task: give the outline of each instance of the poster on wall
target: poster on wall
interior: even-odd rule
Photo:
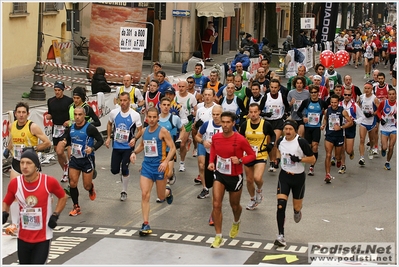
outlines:
[[[120,35],[121,27],[134,27],[141,28],[145,26],[142,22],[146,22],[147,18],[147,8],[135,7],[131,5],[110,5],[95,3],[92,4],[90,27],[90,69],[95,69],[98,67],[103,67],[107,73],[122,74],[131,74],[134,83],[139,82],[141,77],[143,60],[143,52],[129,53],[120,51]],[[122,82],[120,77],[107,76],[107,81]],[[126,20],[133,20],[139,23],[127,23]]]

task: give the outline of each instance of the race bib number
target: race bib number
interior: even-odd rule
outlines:
[[[72,156],[74,156],[76,158],[82,158],[84,157],[82,149],[83,147],[82,145],[74,143],[73,142],[71,146],[72,150]]]
[[[115,137],[115,141],[120,143],[124,143],[128,142],[129,134],[129,130],[119,129],[121,128],[116,128]]]
[[[20,213],[21,217],[22,225],[22,229],[31,230],[41,230],[43,226],[42,208],[28,208],[26,209],[22,209]]]
[[[19,145],[15,144],[14,146],[13,144],[13,153],[14,157],[16,160],[20,160],[21,158],[22,152],[23,154],[23,150],[25,146],[26,145]]]
[[[217,156],[216,166],[216,170],[223,174],[231,175],[232,171],[232,163],[230,158],[228,158],[226,159],[219,156]]]
[[[302,100],[296,100],[294,104],[293,103],[293,107],[294,111],[297,111],[299,108],[302,102]]]
[[[394,116],[390,115],[388,115],[385,120],[386,120],[386,123],[390,125],[394,125],[396,120],[395,120]]]
[[[201,94],[202,88],[202,86],[197,84],[194,86],[194,88],[196,92]]]
[[[267,112],[272,112],[274,114],[280,114],[281,106],[277,105],[272,105],[268,107]],[[299,109],[299,106],[298,107]]]
[[[335,114],[331,114],[329,117],[329,130],[334,131],[334,126],[336,125],[340,126],[340,120],[339,116]]]
[[[311,125],[317,125],[319,123],[320,119],[320,114],[316,113],[308,113],[308,124]]]
[[[282,161],[281,161],[284,166],[294,166],[295,164],[295,162],[292,162],[289,154],[287,153],[282,153]]]
[[[157,141],[155,140],[144,140],[144,152],[146,157],[156,157],[158,156],[158,152]]]
[[[62,136],[65,132],[65,127],[62,125],[54,125],[54,129],[53,136],[54,138],[58,138]]]

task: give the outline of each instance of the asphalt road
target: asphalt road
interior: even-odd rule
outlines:
[[[358,165],[359,154],[358,150],[359,136],[355,140],[355,159],[351,161],[347,156],[347,174],[338,174],[338,167],[332,167],[331,172],[335,178],[331,184],[324,184],[324,136],[319,146],[319,159],[315,167],[315,176],[307,177],[302,220],[297,224],[293,221],[292,196],[289,198],[286,215],[285,232],[288,247],[284,250],[269,249],[277,234],[276,212],[276,190],[278,173],[264,173],[263,202],[253,211],[244,210],[250,198],[244,186],[241,202],[243,208],[240,231],[237,238],[225,244],[226,251],[225,260],[244,251],[250,251],[249,255],[242,255],[243,260],[236,260],[236,264],[256,264],[265,262],[263,257],[266,251],[273,253],[291,253],[299,256],[295,263],[307,263],[302,249],[311,242],[397,242],[397,152],[391,161],[392,171],[383,169],[385,160],[380,155],[371,160],[366,157],[366,165],[362,167]],[[55,257],[51,264],[85,264],[79,256],[80,253],[90,253],[90,247],[99,246],[91,259],[91,264],[117,264],[115,260],[109,257],[102,257],[100,247],[108,246],[123,254],[123,249],[118,249],[116,245],[123,240],[140,241],[137,231],[142,225],[141,206],[141,192],[139,186],[139,171],[142,155],[138,156],[137,164],[130,166],[131,178],[128,189],[128,198],[126,202],[119,201],[121,185],[119,176],[110,174],[110,162],[111,150],[103,146],[96,153],[96,161],[98,176],[94,181],[97,194],[95,202],[90,200],[80,181],[79,185],[82,214],[76,217],[67,216],[73,204],[69,198],[66,208],[59,218],[59,230],[55,233],[55,238],[71,238],[77,235],[92,241],[80,247],[66,251],[62,257]],[[183,245],[179,252],[194,257],[196,249],[203,256],[198,259],[193,258],[181,261],[175,259],[176,254],[171,248],[168,253],[169,257],[163,261],[144,259],[146,255],[140,254],[134,256],[142,261],[130,259],[118,263],[125,264],[223,264],[229,261],[204,261],[212,252],[201,249],[209,246],[215,230],[207,224],[212,207],[211,198],[197,199],[202,187],[194,184],[193,180],[197,175],[197,159],[191,155],[192,148],[186,158],[186,172],[177,172],[177,182],[173,185],[174,201],[172,205],[155,203],[156,196],[154,188],[151,197],[150,224],[154,234],[146,239],[146,243],[134,243],[138,245],[154,246],[165,242]],[[16,243],[3,236],[3,264],[16,262],[16,254],[11,252]],[[223,235],[227,238],[233,218],[226,193],[223,206]],[[339,69],[340,74],[352,74],[354,83],[361,88],[364,83],[362,70],[348,66]],[[61,179],[62,172],[55,160],[44,166],[43,172]],[[8,175],[2,175],[3,195],[6,190],[9,180]],[[193,245],[186,241],[199,236],[205,237]],[[117,232],[123,231],[131,231],[130,238]],[[11,250],[9,254],[4,252],[5,241]],[[174,167],[178,171],[178,162]],[[234,254],[227,254],[232,249]]]

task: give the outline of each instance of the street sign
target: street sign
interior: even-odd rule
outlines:
[[[120,30],[120,42],[119,46],[120,48],[120,52],[142,52],[146,49],[147,39],[147,28],[137,28],[125,27],[121,27]]]
[[[172,10],[172,15],[175,17],[190,17],[191,13],[190,10]]]

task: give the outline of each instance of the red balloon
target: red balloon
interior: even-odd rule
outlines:
[[[387,25],[385,29],[387,31],[385,32],[390,32],[392,30],[392,26],[391,25]]]
[[[333,52],[329,50],[324,50],[320,55],[320,62],[325,68],[329,68],[334,62],[335,56]]]
[[[344,66],[349,62],[350,58],[350,56],[348,52],[344,50],[341,50],[337,52],[336,51],[334,63],[334,68],[339,68]]]

